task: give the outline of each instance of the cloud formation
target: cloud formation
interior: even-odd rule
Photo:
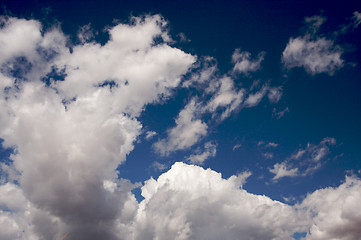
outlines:
[[[201,164],[210,157],[212,157],[216,156],[216,144],[215,144],[211,142],[208,142],[204,144],[204,151],[200,153],[190,155],[187,159],[190,163],[197,164]]]
[[[281,178],[286,177],[306,176],[311,174],[318,170],[325,163],[323,161],[330,152],[330,146],[334,146],[336,143],[336,138],[325,137],[317,146],[308,142],[306,148],[300,148],[293,154],[284,161],[280,163],[276,163],[269,171],[274,174],[273,181]]]
[[[178,86],[182,75],[186,73],[194,61],[194,57],[168,45],[168,35],[165,21],[159,15],[131,19],[131,24],[119,24],[108,29],[110,38],[103,46],[94,41],[72,46],[71,51],[66,45],[66,37],[57,27],[43,33],[40,22],[13,18],[3,18],[0,33],[1,56],[0,129],[0,136],[3,140],[3,147],[14,148],[14,153],[10,157],[16,170],[20,172],[19,181],[23,194],[36,210],[32,210],[30,218],[40,239],[52,239],[59,234],[69,233],[69,239],[119,239],[118,233],[114,232],[117,222],[124,217],[123,207],[133,198],[129,191],[133,186],[126,181],[119,180],[115,169],[125,160],[126,156],[133,148],[133,144],[140,132],[141,125],[136,119],[146,104],[154,102],[169,94],[169,89]],[[4,224],[11,224],[10,213],[4,213]],[[156,38],[162,39],[159,44],[154,42]],[[16,236],[9,232],[8,237]]]
[[[303,231],[307,229],[302,226],[302,220],[298,219],[296,210],[289,206],[280,202],[274,201],[265,196],[253,195],[239,188],[245,177],[232,176],[228,179],[223,179],[220,174],[209,169],[205,170],[197,166],[175,163],[169,171],[163,174],[156,180],[148,180],[142,188],[142,194],[145,199],[140,204],[135,225],[138,230],[134,239],[168,239],[170,235],[175,239],[237,239],[241,237],[245,239],[290,239],[294,231]]]
[[[198,111],[197,104],[195,100],[191,100],[186,106],[183,110],[181,110],[176,120],[175,119],[176,126],[168,130],[167,138],[160,140],[154,144],[155,150],[162,155],[166,155],[173,151],[179,150],[186,149],[194,145],[200,138],[204,137],[207,133],[207,125],[201,120],[196,118],[196,111]]]
[[[236,49],[233,54],[232,57],[232,62],[234,65],[233,71],[237,73],[249,74],[247,73],[252,72],[253,72],[257,71],[260,67],[261,62],[264,60],[265,52],[261,52],[255,60],[251,60],[251,53],[247,52],[248,51],[241,52],[240,49]]]
[[[128,24],[119,24],[108,29],[110,39],[102,45],[92,40],[91,29],[88,24],[79,31],[79,44],[68,47],[66,35],[56,27],[45,31],[38,21],[5,17],[1,18],[0,41],[0,135],[3,147],[13,149],[8,162],[0,164],[7,176],[0,181],[0,240],[37,240],[60,239],[85,240],[106,239],[112,240],[125,239],[197,239],[291,239],[294,233],[307,233],[307,239],[328,239],[337,238],[347,240],[360,239],[360,213],[353,211],[361,200],[361,181],[354,177],[346,177],[346,182],[335,188],[321,189],[307,196],[303,202],[293,206],[259,195],[249,193],[241,187],[252,172],[246,171],[225,179],[218,172],[193,165],[177,162],[157,179],[149,178],[141,188],[144,199],[139,204],[131,190],[139,186],[121,178],[116,170],[134,148],[134,143],[142,132],[142,126],[138,119],[146,104],[156,103],[171,93],[171,89],[180,86],[182,77],[194,66],[195,57],[171,46],[165,20],[158,15],[135,18]],[[272,88],[268,84],[248,89],[238,86],[231,75],[217,76],[215,64],[209,64],[192,76],[188,85],[183,82],[184,87],[207,84],[202,90],[205,97],[192,98],[178,114],[173,128],[168,129],[167,136],[153,145],[163,156],[172,151],[190,148],[208,134],[208,126],[201,118],[206,115],[223,120],[237,109],[257,106],[266,95],[271,103],[277,103],[281,97],[281,87]],[[335,138],[324,138],[319,145],[308,144],[306,148],[297,150],[284,165],[295,160],[307,163],[299,172],[306,175],[314,171],[328,154],[330,146],[335,144]],[[239,52],[235,58],[240,67],[237,71],[247,73],[257,70],[263,57],[253,60]],[[207,158],[216,154],[216,144],[206,141],[203,153],[190,155],[189,161],[200,164]],[[167,166],[155,161],[153,167],[163,171]],[[266,148],[277,147],[275,143],[267,143]],[[149,139],[155,132],[148,132]]]
[[[326,19],[320,16],[315,16],[304,19],[309,28],[309,32],[305,35],[290,39],[285,49],[282,54],[282,61],[285,67],[289,69],[296,67],[303,67],[309,73],[313,75],[321,73],[327,73],[331,75],[339,68],[343,67],[344,63],[341,57],[343,50],[341,47],[336,45],[332,39],[327,39],[324,37],[317,36],[316,34],[322,24]]]

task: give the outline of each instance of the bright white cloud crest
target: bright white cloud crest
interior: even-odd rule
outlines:
[[[124,179],[118,179],[118,174],[115,170],[133,149],[135,140],[142,132],[142,125],[137,119],[145,106],[169,95],[171,89],[179,86],[183,75],[189,70],[195,61],[195,57],[169,45],[170,40],[164,19],[157,15],[131,19],[131,24],[120,24],[109,29],[110,39],[103,45],[81,38],[82,44],[68,48],[66,36],[58,27],[44,33],[38,21],[13,18],[2,18],[0,34],[0,136],[3,146],[14,149],[11,166],[2,164],[2,170],[10,174],[6,180],[1,179],[0,192],[0,240],[43,240],[64,238],[73,240],[120,239],[290,239],[295,232],[309,232],[310,239],[325,239],[318,236],[339,237],[343,225],[324,217],[325,205],[321,204],[324,195],[338,196],[341,220],[358,219],[350,210],[360,199],[359,192],[360,180],[353,178],[338,188],[322,190],[311,195],[298,207],[271,200],[267,197],[251,194],[240,188],[251,173],[247,172],[225,179],[217,172],[192,165],[176,163],[156,180],[150,178],[142,188],[143,201],[138,203],[131,191],[135,185]],[[194,99],[189,102],[176,119],[177,126],[169,130],[167,140],[162,139],[155,145],[162,154],[189,147],[207,134],[207,126],[197,115],[222,107],[221,115],[226,117],[244,102],[244,106],[256,106],[267,93],[271,102],[277,102],[281,95],[280,88],[265,87],[244,99],[245,89],[236,89],[230,76],[223,76],[207,91],[215,96],[200,104]],[[260,56],[255,62],[248,59],[250,71],[255,71],[264,57]],[[361,235],[353,227],[343,239],[357,239]],[[216,155],[215,144],[206,143],[207,157]]]

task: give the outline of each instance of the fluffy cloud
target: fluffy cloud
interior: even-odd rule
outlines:
[[[361,180],[354,177],[347,177],[345,182],[338,187],[321,189],[307,196],[301,203],[291,206],[268,198],[264,196],[251,194],[240,188],[246,178],[252,174],[245,172],[237,176],[232,176],[228,179],[223,179],[220,174],[212,170],[182,163],[175,163],[169,171],[163,174],[156,180],[149,179],[142,188],[142,194],[144,199],[140,204],[135,220],[132,225],[134,232],[133,239],[144,239],[149,238],[168,239],[170,235],[174,239],[240,239],[293,239],[294,233],[307,233],[306,239],[320,240],[329,239],[355,240],[360,238],[361,234],[359,227],[361,219],[361,214],[356,210],[361,198]]]
[[[323,37],[316,36],[316,32],[325,20],[325,19],[319,16],[315,16],[310,18],[306,18],[305,20],[310,29],[308,34],[295,38],[291,38],[282,54],[282,60],[286,68],[290,69],[296,67],[304,67],[307,72],[314,75],[314,74],[323,73],[333,74],[335,70],[340,69],[343,65],[343,61],[341,58],[343,51],[339,46],[335,45],[334,41]]]
[[[316,191],[308,196],[302,203],[300,207],[306,209],[312,217],[312,224],[308,233],[305,239],[322,240],[330,239],[349,240],[356,240],[361,238],[361,214],[358,210],[361,199],[361,183],[360,179],[353,177],[346,177],[346,181],[337,188],[327,188]]]
[[[174,239],[240,239],[290,239],[295,231],[307,231],[303,224],[303,220],[299,218],[296,210],[289,206],[280,202],[274,201],[265,196],[253,195],[239,188],[242,180],[238,176],[233,176],[226,180],[222,178],[220,174],[209,169],[205,170],[197,166],[175,163],[169,171],[163,174],[156,180],[148,180],[142,188],[142,194],[145,199],[140,204],[135,223],[136,232],[134,238],[139,239],[151,238],[156,239],[169,239],[169,235]]]
[[[66,45],[66,37],[60,30],[55,28],[42,34],[40,22],[13,18],[3,18],[0,33],[1,54],[0,95],[0,136],[3,140],[3,146],[16,149],[11,157],[13,167],[21,173],[19,182],[25,197],[33,206],[29,219],[40,239],[61,238],[57,234],[69,233],[69,239],[118,239],[118,221],[126,222],[129,213],[123,208],[136,202],[130,191],[133,186],[126,181],[119,180],[115,170],[133,148],[133,143],[141,132],[141,125],[136,119],[146,104],[152,103],[169,94],[169,89],[178,86],[182,75],[186,73],[194,61],[194,57],[168,45],[166,23],[159,15],[131,19],[133,24],[120,24],[108,29],[110,40],[103,45],[93,42],[89,42],[73,46],[71,52]],[[2,221],[14,229],[23,230],[12,223],[10,213],[3,212]],[[155,38],[164,40],[155,44]]]

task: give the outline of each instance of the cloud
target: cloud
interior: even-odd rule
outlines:
[[[214,89],[214,93],[211,99],[205,107],[205,110],[214,113],[218,108],[224,109],[219,119],[223,120],[229,116],[235,109],[239,107],[243,100],[244,96],[244,89],[236,90],[233,81],[229,76],[225,76],[221,78],[217,81],[212,83],[214,84],[209,87]]]
[[[153,162],[152,166],[155,170],[162,171],[166,169],[166,165],[161,163],[157,161],[156,161],[154,162]]]
[[[268,94],[267,96],[270,102],[273,103],[278,103],[280,100],[283,94],[282,91],[282,87],[272,87],[274,88],[269,88]]]
[[[132,18],[132,24],[119,24],[108,29],[110,39],[102,45],[95,42],[88,42],[68,48],[66,44],[66,37],[57,27],[44,32],[40,23],[36,21],[13,18],[2,18],[0,33],[1,56],[0,93],[0,136],[3,140],[3,147],[15,149],[10,158],[14,169],[22,174],[19,178],[21,191],[31,206],[27,218],[39,239],[56,239],[68,233],[70,239],[118,239],[121,226],[127,222],[133,211],[129,206],[136,206],[136,201],[130,191],[134,186],[127,181],[118,179],[118,175],[115,169],[125,160],[127,154],[132,151],[134,142],[141,132],[141,124],[136,120],[146,104],[153,103],[170,94],[170,90],[180,84],[181,78],[195,61],[194,57],[168,45],[169,38],[166,27],[166,22],[158,15]],[[7,237],[20,237],[23,225],[19,223],[19,215],[6,212],[3,208],[1,216],[3,223],[21,231],[19,236],[10,232]]]
[[[273,147],[274,148],[278,146],[279,144],[272,142],[270,142],[266,144],[266,147]]]
[[[276,180],[285,177],[291,177],[298,176],[298,168],[289,168],[287,167],[285,162],[281,163],[277,163],[273,166],[274,167],[268,170],[275,175],[273,178],[273,180]]]
[[[210,157],[212,157],[216,156],[216,144],[215,144],[211,142],[206,142],[204,146],[204,151],[200,153],[190,155],[187,159],[190,163],[195,164],[203,164],[205,160],[206,160]]]
[[[354,25],[354,29],[355,27],[356,29],[361,22],[361,13],[357,11],[356,10],[353,14]]]
[[[307,176],[314,173],[316,171],[325,163],[323,161],[330,152],[330,146],[334,146],[336,143],[336,138],[325,137],[317,146],[308,142],[306,148],[300,148],[293,154],[281,163],[276,163],[269,171],[274,174],[273,180],[276,180],[285,177]]]
[[[241,53],[240,49],[236,49],[233,54],[232,57],[232,62],[234,65],[233,71],[237,73],[249,74],[247,73],[252,72],[253,72],[257,71],[260,67],[261,62],[264,60],[265,52],[261,52],[255,60],[251,60],[251,53],[245,51]]]
[[[315,74],[322,73],[324,72],[332,75],[335,71],[343,66],[343,61],[341,58],[342,51],[341,48],[335,46],[333,40],[328,40],[324,38],[319,38],[315,40],[310,40],[312,39],[308,36],[303,37],[291,38],[288,44],[283,52],[282,60],[286,68],[290,69],[296,67],[304,67],[306,71],[314,75]]]
[[[361,180],[355,177],[347,177],[346,182],[335,188],[327,188],[318,190],[310,194],[299,204],[293,206],[273,200],[263,195],[252,194],[241,188],[251,174],[248,170],[236,176],[234,175],[227,179],[223,179],[220,173],[200,167],[177,162],[170,169],[156,180],[150,178],[141,189],[144,200],[138,204],[133,197],[125,201],[122,213],[122,218],[117,219],[115,226],[106,229],[115,233],[117,239],[146,239],[150,238],[167,239],[171,236],[176,239],[234,239],[240,236],[244,239],[273,239],[277,240],[290,239],[296,233],[307,233],[306,239],[333,239],[352,240],[361,238],[359,227],[361,216],[356,210],[361,199]],[[68,236],[66,227],[59,218],[49,215],[48,211],[43,211],[33,207],[27,200],[19,186],[9,183],[0,186],[0,207],[9,211],[0,211],[0,238],[6,240],[19,239],[60,239],[64,236]],[[42,234],[39,238],[39,226],[43,226]],[[73,239],[82,239],[80,235],[73,235]],[[89,226],[82,226],[89,230]]]
[[[282,54],[282,61],[285,67],[289,69],[296,67],[304,67],[307,72],[313,75],[321,73],[327,73],[331,75],[339,68],[343,67],[343,61],[341,58],[343,51],[341,47],[336,45],[333,40],[327,39],[324,37],[320,37],[316,35],[317,31],[325,20],[325,19],[319,16],[313,16],[315,17],[306,18],[305,21],[309,26],[310,30],[306,35],[295,38],[291,38]]]
[[[346,181],[337,188],[327,188],[318,190],[307,196],[300,206],[301,208],[305,208],[312,217],[312,224],[308,233],[305,239],[324,240],[329,239],[352,240],[361,239],[361,233],[360,229],[361,221],[361,215],[360,211],[357,211],[361,197],[361,180],[353,176],[352,176],[350,177],[346,177]]]
[[[279,111],[278,112],[276,108],[273,109],[273,114],[272,114],[276,119],[280,119],[281,118],[288,112],[289,112],[289,108],[287,107],[283,110]]]
[[[300,206],[291,206],[271,199],[265,196],[252,194],[241,188],[251,173],[246,171],[225,180],[218,172],[192,165],[176,163],[156,180],[148,179],[142,188],[143,201],[139,203],[130,191],[139,185],[120,178],[116,170],[134,148],[134,143],[142,132],[142,124],[137,120],[147,104],[156,103],[171,94],[171,90],[181,84],[181,79],[192,66],[196,58],[169,45],[170,37],[167,32],[166,21],[158,15],[130,19],[131,24],[121,24],[108,28],[110,39],[102,45],[86,38],[80,44],[67,47],[67,38],[59,28],[53,28],[46,32],[38,21],[13,18],[1,18],[0,47],[0,135],[3,147],[14,149],[8,163],[1,166],[7,177],[0,183],[0,239],[14,240],[71,239],[78,240],[109,239],[170,239],[232,239],[290,239],[295,232],[307,232],[316,239],[321,231],[324,236],[341,236],[343,226],[353,226],[326,221],[333,216],[341,216],[341,221],[354,220],[357,225],[360,217],[349,209],[359,203],[360,181],[354,178],[338,188],[320,190],[309,196]],[[220,116],[227,116],[237,108],[242,106],[247,91],[237,88],[230,76],[218,78],[208,93],[215,95],[200,103],[194,97],[176,117],[176,126],[168,130],[166,138],[160,140],[159,151],[165,154],[176,149],[185,149],[191,147],[208,133],[208,127],[198,115],[213,114],[209,109],[220,110]],[[326,138],[318,145],[308,145],[298,159],[310,156],[309,162],[321,162],[327,155],[329,146],[335,144],[335,139]],[[328,196],[338,196],[339,201],[328,201],[329,207],[334,203],[334,209],[327,211],[320,202]],[[359,239],[358,232],[351,227],[344,239]],[[216,150],[214,143],[206,143],[205,148],[211,157]],[[207,82],[205,75],[198,78],[199,82]],[[163,164],[154,162],[154,167],[164,168]],[[323,218],[330,213],[331,217]]]
[[[245,171],[237,175],[237,177],[239,181],[239,184],[242,188],[243,186],[247,181],[247,180],[252,174],[253,173],[249,171]]]
[[[195,96],[179,113],[189,112],[189,105],[194,105],[190,114],[193,115],[192,120],[186,124],[178,118],[177,118],[175,127],[167,130],[167,137],[154,144],[156,151],[162,155],[166,155],[174,151],[190,148],[206,135],[208,126],[201,119],[211,115],[211,122],[215,122],[220,123],[230,116],[234,111],[239,111],[243,108],[249,108],[256,107],[268,93],[268,98],[271,103],[276,103],[282,98],[282,87],[270,87],[268,82],[259,88],[259,81],[255,81],[249,89],[243,88],[235,84],[235,80],[233,74],[227,74],[219,75],[216,60],[211,57],[203,57],[193,65],[193,71],[187,79],[183,82],[182,86],[189,89],[196,90]],[[260,63],[263,59],[263,53],[255,63],[249,60],[250,54],[246,52],[241,53],[236,49],[232,58],[235,61],[247,61],[248,71],[254,70],[258,69]],[[203,126],[198,129],[199,133],[193,128],[194,124],[200,124]],[[188,130],[182,131],[182,128],[187,129],[194,129],[189,131]],[[186,136],[191,138],[184,142]],[[186,135],[180,136],[181,133]]]
[[[203,137],[207,134],[207,125],[201,120],[196,118],[197,104],[195,100],[191,100],[179,114],[176,120],[176,126],[170,129],[168,129],[167,138],[159,140],[153,145],[156,151],[162,155],[166,155],[173,151],[186,149],[189,148],[199,141],[199,139]]]
[[[176,162],[169,171],[163,174],[156,180],[149,179],[142,188],[142,195],[144,199],[140,204],[135,223],[135,234],[134,239],[143,239],[147,238],[158,239],[168,239],[170,235],[174,239],[237,239],[241,236],[244,240],[251,239],[290,239],[294,232],[308,230],[303,226],[303,220],[298,218],[296,211],[291,207],[280,202],[274,201],[264,196],[250,194],[244,190],[240,189],[240,185],[250,173],[246,173],[240,176],[232,176],[228,179],[223,179],[220,174],[211,170]]]
[[[244,103],[245,107],[253,107],[257,106],[266,94],[268,89],[268,87],[267,86],[263,86],[259,91],[253,94],[249,94],[247,98]]]
[[[158,134],[154,131],[147,131],[146,134],[145,138],[148,140],[150,140],[152,138],[156,135]]]
[[[242,147],[242,144],[237,144],[233,146],[232,151],[234,151],[239,148]]]

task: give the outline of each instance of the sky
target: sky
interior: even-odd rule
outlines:
[[[361,4],[356,1],[235,1],[114,1],[47,1],[1,0],[0,20],[0,240],[94,240],[201,239],[284,240],[288,239],[339,240],[356,240],[361,239],[361,106]]]

